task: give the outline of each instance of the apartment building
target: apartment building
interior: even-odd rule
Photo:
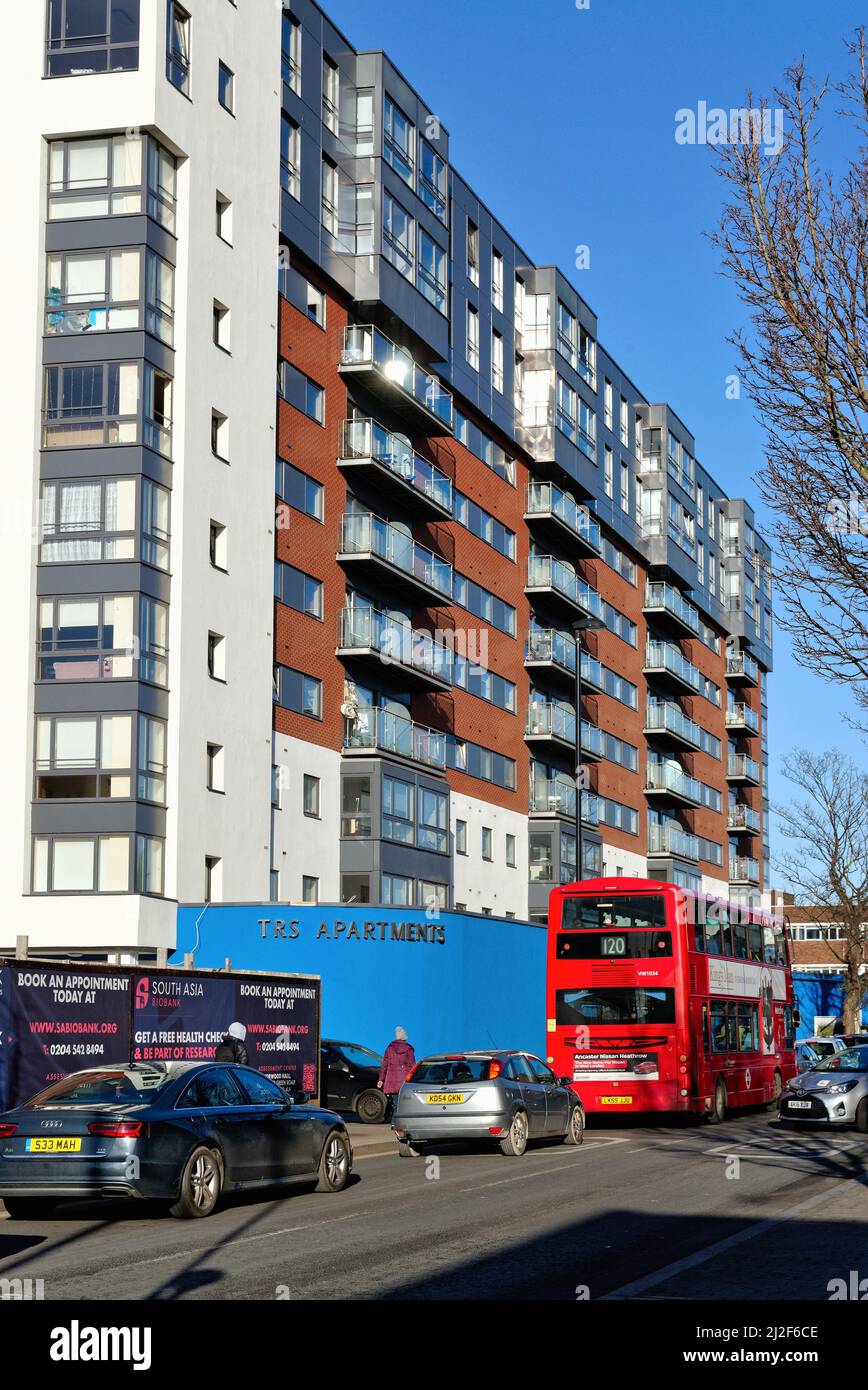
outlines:
[[[16,657],[6,700],[10,752],[0,866],[5,901],[16,903],[2,946],[24,931],[36,947],[144,952],[173,943],[177,902],[378,903],[542,919],[551,886],[583,874],[647,874],[735,896],[759,894],[767,871],[767,676],[772,664],[770,561],[750,508],[702,468],[693,436],[670,405],[650,402],[599,340],[597,317],[558,267],[537,265],[451,164],[448,128],[382,52],[356,51],[313,1],[49,0],[22,13],[16,65],[3,96],[17,188],[2,228],[18,337],[5,377],[3,414],[17,467],[9,471],[4,569]]]

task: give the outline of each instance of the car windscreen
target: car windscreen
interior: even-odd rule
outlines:
[[[347,1044],[337,1044],[336,1049],[343,1059],[351,1065],[368,1068],[379,1067],[382,1062],[382,1056],[359,1045]]]
[[[816,1072],[868,1072],[868,1045],[856,1048],[848,1049],[838,1052],[819,1061],[812,1069]]]
[[[126,1104],[150,1100],[169,1084],[171,1077],[163,1070],[129,1069],[119,1067],[102,1069],[70,1075],[50,1086],[28,1101],[28,1105]]]
[[[467,1058],[465,1059],[436,1059],[424,1060],[416,1066],[412,1077],[413,1083],[421,1083],[441,1085],[486,1080],[490,1078],[491,1058]]]

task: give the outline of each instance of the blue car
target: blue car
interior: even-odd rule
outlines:
[[[189,1064],[127,1063],[77,1072],[54,1084],[29,1101],[0,1115],[0,1195],[11,1218],[50,1216],[59,1199],[107,1196],[166,1200],[174,1217],[197,1218],[210,1216],[222,1193],[271,1188],[293,1179],[316,1179],[318,1192],[338,1192],[347,1186],[354,1159],[349,1136],[341,1117],[325,1109],[295,1104],[274,1081],[246,1066],[208,1063]]]

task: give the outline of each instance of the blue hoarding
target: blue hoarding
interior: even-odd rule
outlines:
[[[219,968],[230,957],[233,969],[311,973],[322,976],[322,1036],[358,1042],[382,1052],[398,1024],[406,1028],[418,1056],[433,1051],[495,1046],[525,1048],[545,1056],[545,928],[500,918],[445,912],[433,917],[423,910],[386,908],[375,905],[301,906],[213,904],[179,908],[176,964],[192,952],[196,967]]]

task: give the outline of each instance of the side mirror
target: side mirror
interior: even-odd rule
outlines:
[[[559,1084],[563,1086],[571,1086],[574,1078],[567,1076],[561,1076],[559,1079]]]
[[[793,1024],[797,1028],[801,1026],[802,1020],[800,1012],[798,1009],[794,1009],[792,1015]]]

